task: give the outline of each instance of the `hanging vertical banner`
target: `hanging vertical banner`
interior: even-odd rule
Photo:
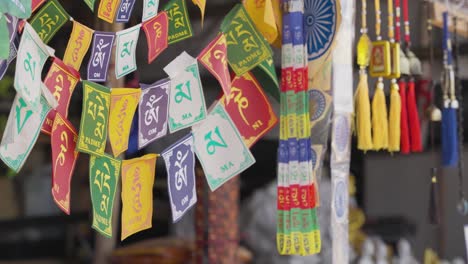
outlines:
[[[206,118],[206,108],[204,96],[198,68],[197,60],[185,52],[183,52],[163,69],[170,76],[171,82],[171,87],[169,105],[169,131],[174,132],[184,128],[189,127]]]
[[[26,23],[21,40],[18,52],[18,55],[16,63],[15,77],[14,84],[15,88],[22,98],[24,100],[35,105],[39,102],[40,98],[41,73],[43,65],[48,57],[48,50],[34,30],[28,23]]]
[[[88,80],[98,82],[105,82],[107,79],[107,75],[110,58],[114,41],[114,33],[96,31],[94,33],[94,37],[92,45],[92,50],[88,65],[87,76]]]
[[[197,5],[199,7],[201,14],[201,25],[203,26],[204,21],[204,17],[206,4],[206,0],[192,0],[193,4]]]
[[[40,102],[38,108],[34,107],[20,96],[21,95],[17,94],[13,103],[5,129],[0,147],[0,157],[7,166],[16,172],[20,170],[31,151],[37,139],[43,122],[47,114],[50,110],[50,107],[44,97],[40,96]]]
[[[245,73],[272,56],[270,48],[264,38],[258,32],[242,4],[237,4],[228,14],[224,19],[221,26],[221,30],[225,34],[227,42],[228,58],[228,62],[238,77]]]
[[[170,79],[164,79],[150,85],[141,84],[141,90],[142,88],[138,112],[139,112],[138,123],[139,130],[138,133],[138,148],[140,149],[159,138],[163,137],[167,134],[168,110],[170,83]]]
[[[127,74],[136,70],[137,66],[136,67],[135,54],[136,48],[141,25],[142,24],[137,25],[132,27],[125,30],[120,31],[116,33],[116,44],[117,42],[116,51],[116,63],[115,70],[116,78],[119,79]]]
[[[146,36],[148,45],[148,64],[154,61],[156,57],[160,54],[167,48],[168,44],[168,19],[166,11],[161,11],[158,15],[149,20],[145,21],[142,26]]]
[[[186,136],[163,151],[162,153],[166,166],[168,178],[168,189],[171,206],[172,216],[173,222],[177,222],[197,201],[195,182],[195,158],[193,148],[193,138],[191,133]]]
[[[94,8],[95,2],[97,0],[84,0],[84,1],[86,4],[91,10],[92,11],[94,12]]]
[[[93,223],[91,227],[107,237],[112,237],[112,214],[116,189],[119,178],[122,161],[114,158],[106,154],[102,156],[96,156],[92,155],[90,156],[89,179],[90,189],[93,211]]]
[[[240,77],[238,76],[234,77],[232,84],[231,93],[229,96],[230,100],[227,100],[227,96],[223,96],[221,100],[227,113],[228,113],[241,135],[245,143],[249,148],[276,125],[278,120],[269,102],[260,85],[250,72],[248,72]]]
[[[210,190],[214,191],[231,178],[239,174],[256,162],[255,159],[243,141],[241,136],[235,125],[221,104],[218,103],[211,111],[206,119],[201,123],[193,127],[194,148],[197,156],[203,168]]]
[[[109,118],[109,139],[114,157],[118,156],[128,148],[128,142],[131,125],[135,111],[139,102],[141,89],[132,88],[113,88],[111,92],[111,98]]]
[[[142,20],[143,22],[150,19],[156,15],[157,15],[158,12],[159,0],[144,0],[143,3],[143,9]]]
[[[33,12],[45,2],[47,0],[32,0],[31,3],[31,8],[32,12]]]
[[[193,34],[191,25],[186,6],[185,0],[172,0],[167,3],[164,9],[167,12],[169,24],[168,31],[168,44],[172,44],[188,38],[192,37]]]
[[[78,137],[76,130],[70,122],[59,113],[56,113],[51,134],[52,158],[52,195],[55,202],[62,211],[69,215],[70,213],[70,186],[71,180],[74,170],[75,164],[79,154],[76,150],[76,144]]]
[[[99,5],[98,12],[98,17],[105,21],[109,23],[113,23],[120,1],[121,0],[101,0]]]
[[[268,42],[271,44],[276,40],[278,34],[272,1],[272,0],[257,1],[253,0],[247,0],[243,2],[244,6],[250,17],[253,21],[255,25]]]
[[[104,154],[107,136],[107,130],[110,101],[110,91],[107,87],[87,81],[83,81],[83,102],[81,119],[77,149],[82,152],[99,156]]]
[[[152,224],[153,206],[153,188],[157,155],[155,154],[148,154],[142,157],[129,160],[124,160],[122,163],[122,225],[121,241],[122,240],[135,233],[145,229],[151,228]]]
[[[210,42],[206,48],[199,54],[198,59],[210,72],[220,83],[225,95],[228,97],[231,89],[231,80],[227,62],[227,54],[226,39],[224,34],[220,33],[214,40]]]
[[[121,0],[120,6],[117,13],[116,22],[121,22],[125,23],[128,22],[132,12],[135,2],[135,0]]]
[[[48,114],[44,123],[42,127],[42,132],[49,134],[51,133],[56,113],[60,113],[62,117],[67,118],[68,116],[68,109],[71,97],[76,86],[76,85],[80,79],[79,73],[67,66],[59,59],[55,57],[53,62],[45,78],[44,83],[47,88],[52,94],[57,101],[58,105],[56,111],[52,111]]]
[[[43,42],[47,44],[61,27],[68,21],[70,17],[68,13],[64,9],[57,0],[49,0],[38,12],[31,21],[31,25],[37,33]]]
[[[88,50],[90,45],[93,33],[93,30],[85,26],[78,22],[73,21],[73,27],[67,47],[64,56],[63,61],[65,64],[70,66],[78,71],[79,71],[82,61]]]

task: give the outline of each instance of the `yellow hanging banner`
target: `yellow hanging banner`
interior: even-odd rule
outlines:
[[[271,45],[277,39],[278,33],[275,14],[273,6],[272,0],[256,1],[258,0],[245,0],[243,3],[245,8],[252,19],[254,23],[257,28]]]
[[[121,240],[122,240],[135,233],[145,229],[151,228],[152,224],[153,204],[153,188],[157,155],[158,154],[148,154],[142,157],[129,160],[124,160],[122,163],[122,199]]]
[[[89,48],[93,35],[93,30],[79,23],[80,22],[73,21],[73,28],[65,53],[63,61],[66,65],[70,66],[76,70],[79,71],[82,62],[85,55]]]
[[[128,149],[128,142],[131,125],[135,111],[139,102],[141,89],[129,88],[113,88],[111,92],[111,101],[109,117],[109,139],[114,157],[116,157],[126,150]]]

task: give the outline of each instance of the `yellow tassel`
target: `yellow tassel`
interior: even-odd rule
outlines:
[[[401,108],[401,100],[399,92],[399,87],[395,79],[392,79],[390,99],[389,127],[389,141],[388,152],[396,152],[400,151],[400,135],[401,129],[400,131]]]
[[[373,142],[374,150],[384,150],[388,148],[388,120],[386,103],[384,91],[384,87],[383,80],[379,78],[372,102],[372,120],[373,138]]]
[[[373,148],[372,138],[371,131],[371,120],[370,105],[368,83],[367,79],[367,75],[365,71],[361,69],[359,77],[360,77],[358,86],[356,91],[355,100],[355,108],[356,106],[355,115],[356,121],[355,128],[355,132],[357,135],[358,145],[358,149],[365,151],[372,150]]]

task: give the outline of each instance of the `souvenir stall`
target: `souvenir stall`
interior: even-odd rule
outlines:
[[[463,263],[468,253],[468,205],[464,166],[464,80],[467,76],[468,0],[245,0],[239,1],[209,0],[1,0],[0,5],[0,160],[0,262],[59,263],[66,261],[90,263],[360,263]]]

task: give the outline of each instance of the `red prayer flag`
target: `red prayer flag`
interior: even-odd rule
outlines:
[[[148,63],[153,62],[155,58],[167,48],[168,44],[168,19],[166,11],[161,11],[158,15],[149,20],[145,21],[142,26],[144,31],[147,38],[148,46]]]

